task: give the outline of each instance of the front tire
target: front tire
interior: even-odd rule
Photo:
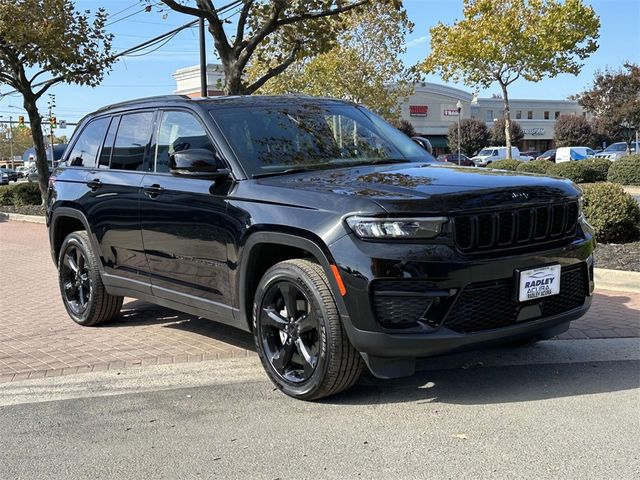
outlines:
[[[271,381],[286,395],[303,400],[315,400],[339,393],[351,387],[358,379],[363,368],[363,359],[350,343],[340,319],[334,298],[326,276],[319,265],[308,260],[296,259],[277,263],[265,273],[257,288],[253,308],[253,332],[257,350],[264,368]]]
[[[66,237],[61,247],[58,261],[59,285],[64,305],[70,317],[77,323],[83,326],[94,326],[109,321],[119,313],[123,302],[123,297],[108,294],[102,282],[98,267],[98,261],[92,249],[87,232],[83,231],[76,231]]]

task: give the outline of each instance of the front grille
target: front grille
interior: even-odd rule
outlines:
[[[457,248],[463,253],[470,253],[515,247],[521,247],[571,238],[575,235],[578,219],[578,203],[574,201],[539,206],[476,214],[453,216],[453,223],[454,240]]]
[[[532,306],[539,309],[539,315],[528,316],[527,320],[534,320],[538,318],[547,317],[580,307],[584,303],[587,292],[587,274],[585,266],[581,265],[563,268],[561,274],[560,293],[556,295],[537,300],[525,302],[518,302],[514,297],[514,282],[513,278],[490,282],[471,284],[463,289],[444,322],[444,326],[459,333],[470,333],[509,326],[518,323],[518,318],[523,307]]]

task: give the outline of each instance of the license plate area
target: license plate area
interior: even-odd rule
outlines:
[[[560,293],[560,286],[561,266],[556,264],[525,270],[516,270],[517,286],[517,298],[519,302],[524,302],[555,295]]]

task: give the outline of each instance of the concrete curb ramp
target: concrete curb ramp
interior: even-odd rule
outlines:
[[[32,223],[42,224],[46,224],[46,219],[44,216],[26,215],[21,214],[0,212],[0,219],[4,219],[6,221],[18,221]]]

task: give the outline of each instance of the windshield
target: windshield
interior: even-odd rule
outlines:
[[[248,174],[252,176],[311,169],[322,169],[381,163],[408,162],[428,162],[436,160],[429,153],[412,140],[364,108],[338,103],[310,103],[279,104],[247,107],[223,107],[212,109],[211,114]]]
[[[491,149],[482,149],[478,154],[478,156],[490,156],[493,154],[493,150]]]

